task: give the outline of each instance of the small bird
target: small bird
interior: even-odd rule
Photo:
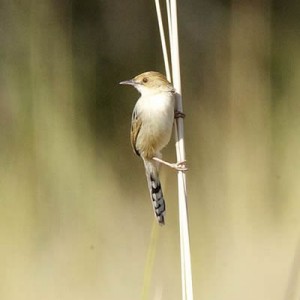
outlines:
[[[120,82],[120,84],[128,85],[132,85],[139,91],[141,95],[136,104],[133,111],[131,125],[131,132],[130,136],[133,149],[136,155],[140,156],[143,160],[145,168],[148,185],[155,215],[159,224],[164,225],[165,212],[166,208],[165,202],[159,178],[159,168],[161,163],[182,171],[186,170],[185,162],[172,164],[164,161],[160,152],[169,142],[171,137],[174,117],[184,117],[183,113],[179,113],[175,112],[175,90],[171,83],[167,80],[165,76],[158,72],[150,71],[136,76],[133,79]]]

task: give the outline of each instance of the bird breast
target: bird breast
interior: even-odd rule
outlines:
[[[158,152],[167,145],[171,137],[174,118],[174,95],[170,92],[164,92],[149,96],[141,96],[136,105],[136,110],[142,121],[142,125],[136,143],[137,148],[143,157],[152,158]]]

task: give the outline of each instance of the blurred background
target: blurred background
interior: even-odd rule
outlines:
[[[142,163],[132,152],[129,140],[131,112],[139,95],[133,88],[118,86],[119,82],[148,70],[164,71],[154,1],[49,0],[37,1],[0,0],[0,298],[7,300],[141,299],[147,254],[154,219]],[[193,275],[195,299],[226,300],[292,300],[300,297],[300,72],[300,1],[236,0],[192,0],[178,2],[179,30],[187,158],[189,167],[187,174]],[[161,177],[167,205],[166,227],[158,227],[157,247],[150,286],[147,299],[181,299],[176,173],[163,167]],[[175,160],[174,141],[164,151],[165,160]]]

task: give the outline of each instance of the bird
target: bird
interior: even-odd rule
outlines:
[[[132,114],[130,136],[131,143],[134,153],[142,158],[144,164],[150,196],[152,201],[154,214],[159,224],[164,226],[165,220],[166,205],[159,177],[160,164],[164,164],[180,171],[186,171],[186,167],[185,162],[171,163],[162,160],[161,150],[169,143],[171,137],[174,120],[174,117],[184,117],[184,114],[175,110],[175,95],[176,91],[172,85],[163,74],[155,71],[149,71],[138,75],[132,79],[120,82],[123,85],[130,85],[137,89],[141,95],[136,103]]]

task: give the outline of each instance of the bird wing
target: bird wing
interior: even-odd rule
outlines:
[[[140,131],[142,124],[141,117],[140,119],[135,109],[133,112],[131,126],[131,132],[130,136],[131,140],[131,144],[135,154],[139,156],[140,156],[140,154],[136,147],[136,143],[138,135]]]

